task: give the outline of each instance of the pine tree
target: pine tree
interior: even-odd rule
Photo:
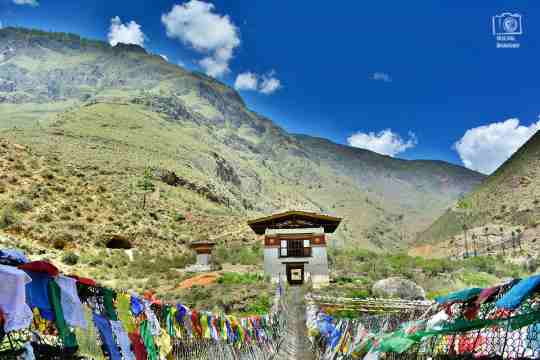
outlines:
[[[147,194],[152,192],[155,190],[155,186],[153,182],[152,183],[153,174],[152,176],[152,171],[148,166],[144,171],[142,178],[138,181],[137,186],[142,192],[143,194],[143,209],[145,209],[146,203],[146,198]]]

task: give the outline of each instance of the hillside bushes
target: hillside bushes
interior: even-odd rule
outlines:
[[[257,244],[249,245],[232,247],[228,247],[225,245],[217,245],[213,253],[214,262],[218,264],[222,264],[226,263],[244,265],[256,265],[260,263],[263,258],[262,249],[259,243],[255,243]]]
[[[225,272],[218,280],[218,284],[242,284],[246,285],[258,283],[264,281],[264,276],[259,274],[249,273],[235,273]]]
[[[15,211],[10,207],[7,207],[7,206],[0,210],[0,229],[5,228],[14,224],[17,222],[17,218],[15,214]]]
[[[507,261],[501,257],[488,257],[484,256],[474,257],[462,260],[438,259],[430,259],[410,256],[404,253],[388,254],[375,253],[367,250],[351,249],[331,249],[329,256],[335,272],[333,288],[340,289],[345,296],[356,297],[371,297],[371,287],[376,281],[390,277],[402,277],[410,280],[422,286],[430,296],[469,286],[485,287],[498,282],[502,279],[510,277],[514,278],[522,276],[527,273],[527,269]]]

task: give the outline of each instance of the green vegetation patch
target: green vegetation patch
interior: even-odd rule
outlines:
[[[218,284],[242,284],[246,285],[259,283],[264,281],[264,276],[260,274],[246,273],[239,273],[225,272],[218,280]]]
[[[373,285],[376,281],[391,277],[401,277],[412,281],[423,287],[429,298],[466,287],[487,287],[500,283],[506,278],[517,278],[530,274],[524,266],[520,266],[501,257],[478,256],[462,260],[452,260],[447,258],[433,259],[411,256],[403,253],[389,254],[383,254],[361,249],[331,249],[329,256],[334,272],[333,282],[330,287],[324,290],[326,295],[333,294],[349,297],[364,298],[373,296],[371,290]]]

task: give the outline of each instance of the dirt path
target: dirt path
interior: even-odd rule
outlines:
[[[286,338],[281,348],[277,359],[282,360],[288,359],[295,360],[314,360],[314,356],[307,335],[306,320],[305,322],[306,311],[304,299],[304,292],[302,288],[298,286],[288,288],[287,302],[288,301],[287,317],[288,319],[287,323]]]

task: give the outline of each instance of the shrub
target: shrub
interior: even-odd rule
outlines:
[[[5,228],[15,224],[18,220],[12,208],[10,207],[5,207],[0,213],[0,228]]]
[[[54,174],[48,171],[44,171],[46,172],[42,173],[42,176],[44,179],[51,180],[55,178]]]
[[[353,259],[357,261],[367,261],[373,258],[373,257],[377,255],[371,251],[363,249],[359,249],[355,251],[354,251],[352,255]]]
[[[471,209],[472,207],[472,203],[470,199],[461,198],[458,202],[457,206],[459,209],[463,209],[463,210],[467,209]]]
[[[423,259],[419,258],[418,260],[419,266],[424,272],[431,276],[435,276],[444,273],[449,272],[456,268],[457,266],[449,260],[445,259]]]
[[[463,261],[465,267],[481,272],[490,273],[492,274],[496,272],[496,262],[497,262],[494,258],[490,257],[482,256],[472,257],[467,259]]]
[[[37,216],[36,220],[39,222],[45,223],[49,223],[53,221],[54,219],[52,215],[49,212],[45,211],[46,212],[42,212]]]
[[[265,295],[259,295],[254,301],[250,301],[248,306],[246,307],[245,312],[248,314],[258,314],[260,315],[268,313],[269,310],[271,306],[271,302],[269,296]]]
[[[344,276],[340,276],[335,279],[336,283],[344,284],[347,283],[353,283],[354,281],[354,279],[350,277]]]
[[[351,289],[349,292],[348,297],[362,299],[370,297],[370,291],[367,289]]]
[[[242,248],[238,254],[238,259],[237,263],[241,264],[242,265],[254,265],[258,264],[261,260],[262,259],[262,255],[257,252],[253,251],[253,249],[245,248],[246,247]]]
[[[499,281],[496,276],[481,272],[473,272],[465,271],[460,276],[464,283],[468,286],[487,287]]]
[[[67,231],[58,231],[55,236],[54,239],[58,239],[63,240],[67,243],[70,243],[74,241],[74,237],[73,234]]]
[[[218,245],[214,252],[214,256],[215,262],[219,264],[228,263],[246,265],[254,265],[259,264],[263,256],[262,254],[262,250],[259,244],[249,247],[251,246],[245,246],[230,248],[228,248],[223,245]]]
[[[198,285],[194,285],[189,291],[184,294],[183,298],[183,302],[188,306],[195,306],[202,299],[207,299],[211,297],[211,290],[207,287],[203,287]]]
[[[183,268],[187,266],[187,265],[194,264],[196,260],[194,254],[192,253],[184,253],[186,254],[177,255],[173,257],[171,263],[171,267],[178,268]]]
[[[24,163],[22,162],[16,162],[14,165],[14,169],[19,170],[17,171],[22,171],[26,170],[26,167]]]
[[[53,248],[59,250],[63,250],[67,246],[67,242],[65,240],[58,238],[53,241]]]
[[[98,257],[99,258],[93,258],[89,260],[88,265],[92,266],[96,266],[101,265],[104,263],[103,259]]]
[[[77,264],[79,260],[79,256],[76,254],[72,252],[69,252],[63,255],[65,256],[62,257],[62,261],[64,264],[71,265],[75,265]]]
[[[146,284],[146,286],[150,289],[154,289],[158,287],[159,285],[159,278],[154,275],[151,275]]]
[[[178,222],[183,221],[186,219],[184,215],[180,213],[176,213],[174,217],[174,220]]]
[[[220,284],[243,284],[245,285],[258,283],[264,281],[264,276],[258,274],[248,273],[243,274],[241,273],[234,273],[226,272],[216,281]]]

